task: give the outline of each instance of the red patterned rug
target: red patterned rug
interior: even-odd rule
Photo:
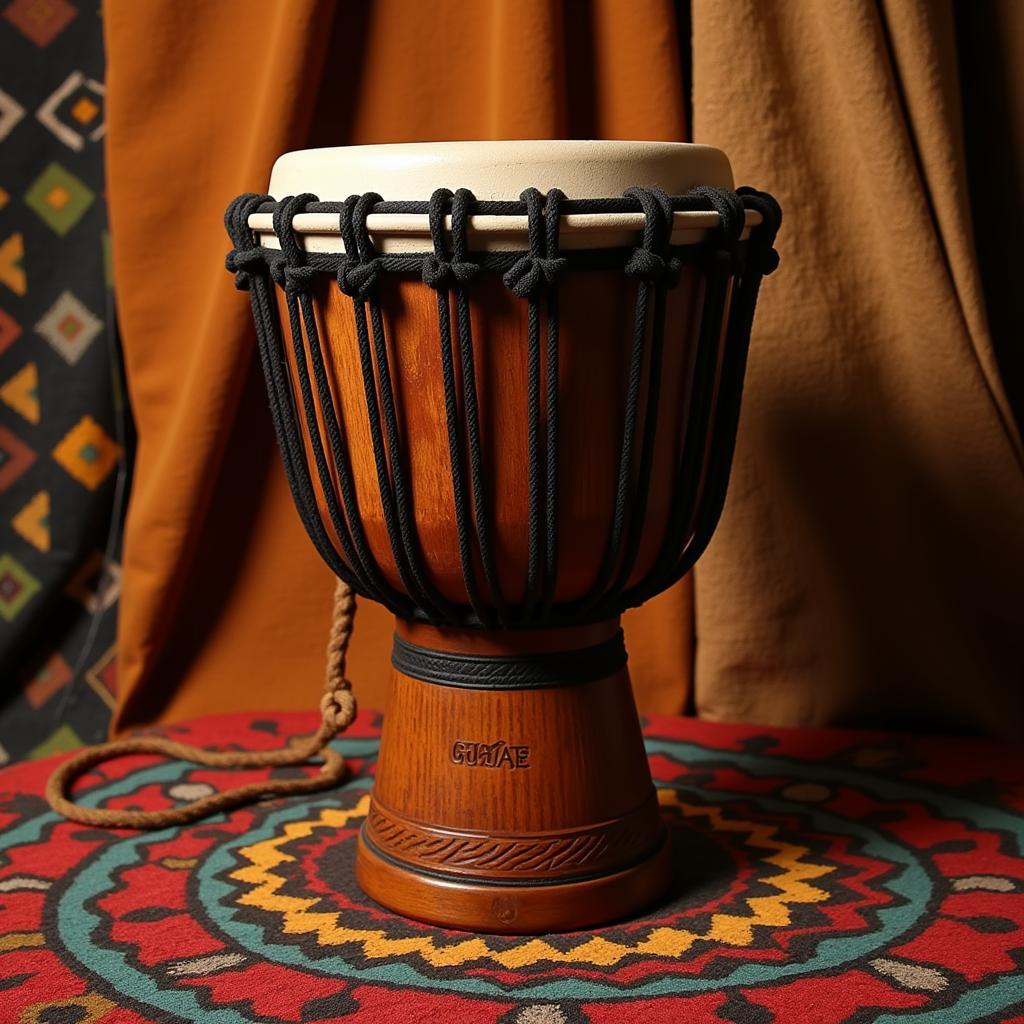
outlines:
[[[677,879],[670,899],[642,918],[592,932],[525,938],[454,933],[398,918],[366,899],[353,882],[354,839],[366,810],[377,747],[378,716],[364,714],[339,746],[353,765],[348,785],[328,794],[272,801],[184,828],[151,833],[108,832],[67,823],[50,812],[41,794],[55,760],[23,763],[0,773],[0,1022],[24,1024],[240,1024],[278,1022],[517,1024],[699,1024],[725,1021],[764,1024],[1024,1022],[1024,760],[1018,747],[878,734],[734,727],[670,718],[650,719],[645,735],[674,849]],[[140,756],[120,760],[83,783],[84,803],[153,809],[192,799],[241,776]],[[314,726],[311,715],[211,718],[165,731],[188,742],[253,749],[274,747]]]

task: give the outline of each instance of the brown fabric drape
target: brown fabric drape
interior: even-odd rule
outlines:
[[[783,723],[868,723],[1021,735],[1024,604],[1024,482],[1021,441],[998,374],[975,258],[961,118],[952,4],[921,0],[776,2],[693,0],[693,116],[695,137],[728,151],[738,180],[753,180],[777,195],[787,215],[779,247],[786,267],[764,290],[753,345],[738,452],[723,522],[696,574],[697,712],[709,717]],[[990,47],[963,73],[985,75]],[[1003,235],[1004,258],[1020,242]],[[1021,201],[1008,191],[1005,205]]]
[[[846,0],[694,1],[691,9],[662,0],[376,3],[343,6],[316,0],[235,4],[109,0],[105,9],[108,53],[109,193],[119,313],[139,448],[125,541],[117,728],[227,709],[313,706],[322,669],[332,581],[300,529],[273,447],[246,305],[222,270],[222,210],[235,193],[265,188],[272,160],[286,149],[317,145],[498,137],[687,138],[685,66],[692,17],[693,135],[728,151],[738,179],[775,192],[784,205],[783,270],[766,285],[754,340],[736,469],[721,529],[696,574],[696,612],[690,581],[626,617],[632,669],[642,709],[678,712],[692,701],[705,716],[796,724],[863,721],[1008,733],[1021,730],[1019,644],[1024,615],[1018,582],[1024,575],[1022,451],[989,331],[974,249],[952,4],[909,0],[850,4]],[[349,667],[365,705],[384,703],[390,624],[382,611],[362,603]]]

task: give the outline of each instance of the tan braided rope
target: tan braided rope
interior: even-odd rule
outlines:
[[[327,746],[332,739],[350,725],[356,714],[356,702],[345,674],[346,656],[357,604],[350,586],[337,580],[327,654],[325,689],[320,704],[321,724],[313,736],[292,740],[285,749],[255,752],[215,751],[159,737],[140,737],[114,741],[88,747],[60,765],[47,782],[46,797],[53,810],[71,820],[85,825],[115,828],[155,829],[184,824],[272,795],[282,796],[313,792],[333,787],[343,778],[345,768],[342,756]],[[319,755],[323,762],[318,774],[299,778],[275,779],[235,787],[168,810],[148,811],[91,808],[78,805],[68,796],[73,783],[91,768],[113,758],[137,754],[153,754],[215,768],[243,768],[295,766]]]

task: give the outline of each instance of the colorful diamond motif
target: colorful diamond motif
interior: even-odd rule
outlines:
[[[0,353],[6,350],[21,334],[21,326],[4,310],[0,308]]]
[[[38,370],[36,364],[29,362],[0,387],[0,400],[16,411],[31,424],[38,424],[40,419],[40,409],[38,391]]]
[[[61,690],[71,679],[73,674],[67,662],[59,653],[55,651],[29,681],[23,691],[25,697],[31,706],[37,709],[47,702],[53,695]]]
[[[86,96],[82,96],[71,106],[70,111],[75,120],[84,126],[94,119],[99,110],[99,106]]]
[[[83,741],[70,725],[64,723],[43,742],[33,748],[29,754],[30,759],[42,758],[76,749],[83,746]],[[71,1019],[88,1020],[89,1015]]]
[[[46,100],[37,110],[36,118],[63,143],[77,152],[83,151],[87,141],[96,142],[105,134],[105,126],[102,115],[105,89],[102,83],[88,77],[81,71],[75,70],[68,77]]]
[[[25,112],[23,107],[10,95],[0,89],[0,141],[4,140],[21,120]]]
[[[35,329],[71,366],[76,364],[103,326],[103,322],[96,317],[69,291],[65,291],[58,298],[43,317],[36,325]]]
[[[75,18],[78,12],[74,6],[66,0],[15,0],[3,11],[3,17],[17,28],[30,40],[40,47],[46,47]]]
[[[48,492],[40,490],[14,517],[10,522],[16,532],[40,551],[45,552],[50,551],[50,528],[49,524],[50,506],[50,497]]]
[[[95,620],[62,590],[95,549],[95,531],[105,532],[116,512],[98,498],[108,496],[121,463],[106,471],[109,445],[118,441],[109,412],[113,386],[106,341],[114,326],[108,303],[103,144],[106,128],[102,2],[89,7],[78,0],[0,0],[0,425],[0,527],[0,555],[8,552],[39,587],[21,611],[14,607],[34,586],[6,568],[3,578],[6,620],[0,616],[0,648],[23,655],[21,667],[0,675],[0,740],[13,759],[22,759],[65,720],[81,738],[99,737],[110,717],[108,703],[85,682],[85,672],[114,641],[116,603]],[[89,413],[111,435],[87,437],[70,471],[52,455],[60,440]],[[9,987],[0,982],[0,1023],[19,1018],[19,1009],[10,1009]],[[55,1003],[50,1015],[80,1015],[82,1010]],[[71,665],[74,685],[52,692]],[[72,299],[51,310],[63,292],[71,292]],[[93,605],[100,599],[92,589],[84,597]],[[35,675],[52,655],[48,672]],[[18,700],[28,686],[31,699]],[[102,484],[87,488],[105,472]],[[118,592],[116,583],[100,595]]]
[[[86,673],[85,677],[89,685],[111,710],[114,710],[116,701],[117,677],[116,644],[112,644],[100,658]]]
[[[120,448],[91,416],[86,415],[69,431],[53,450],[53,457],[69,474],[91,490],[99,486],[117,463],[120,453]]]
[[[21,233],[15,232],[0,244],[0,283],[4,284],[18,296],[24,296],[27,289],[27,278],[21,262],[24,255],[23,239]]]
[[[40,589],[40,582],[33,576],[16,560],[10,554],[0,555],[0,616],[10,623]]]
[[[0,426],[0,492],[7,490],[33,463],[36,458],[36,453],[11,431],[4,426]]]
[[[52,162],[32,183],[25,195],[25,201],[51,229],[63,236],[75,226],[94,201],[95,195],[87,185],[56,162]]]

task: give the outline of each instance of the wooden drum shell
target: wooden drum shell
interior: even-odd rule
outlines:
[[[559,289],[558,486],[558,569],[554,592],[555,604],[580,600],[594,585],[612,525],[638,284],[617,271],[591,270],[571,274]],[[378,291],[414,523],[426,575],[447,601],[468,604],[457,533],[443,389],[437,293],[411,274],[383,274]],[[503,597],[514,605],[525,598],[528,522],[527,303],[510,292],[496,273],[483,274],[469,293],[486,499],[497,573]],[[371,552],[387,582],[401,593],[403,589],[386,528],[371,438],[352,302],[325,273],[311,292],[335,410],[346,440],[360,520]],[[665,336],[650,495],[643,524],[627,524],[642,533],[629,586],[643,579],[655,565],[664,541],[685,429],[704,294],[704,273],[696,266],[685,266],[678,285],[667,294]],[[648,403],[649,318],[637,422],[639,439]],[[319,476],[311,477],[325,527],[333,533]],[[541,306],[541,382],[546,379],[545,310]],[[321,408],[316,403],[321,445],[331,453]],[[299,416],[310,466],[314,464],[306,420]],[[289,323],[284,292],[277,290],[282,324]],[[479,560],[474,563],[478,585],[487,594]],[[452,343],[457,378],[461,373],[458,346]],[[285,345],[293,382],[295,352]],[[547,424],[542,384],[541,429]],[[453,292],[448,299],[454,323],[456,299]],[[461,447],[467,481],[468,467],[464,438]],[[296,386],[295,405],[302,409],[302,397]],[[465,413],[458,388],[460,424]],[[633,482],[640,461],[633,458]],[[310,341],[303,331],[307,360]]]

